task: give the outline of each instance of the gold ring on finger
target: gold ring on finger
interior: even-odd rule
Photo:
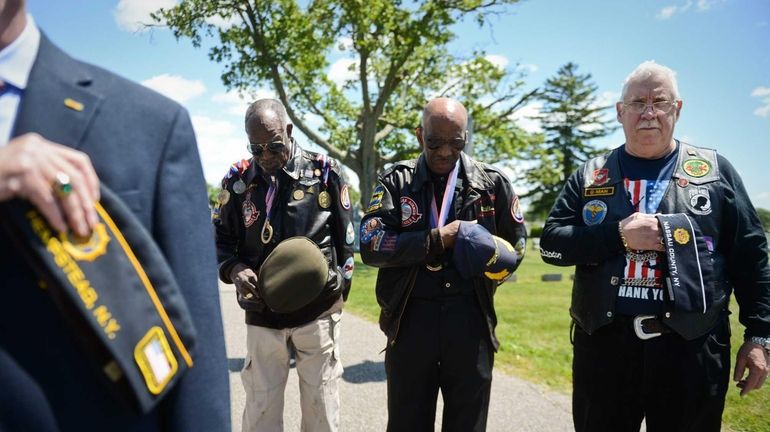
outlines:
[[[60,198],[65,198],[70,195],[73,190],[73,186],[71,183],[70,178],[66,173],[62,172],[58,172],[55,177],[53,181],[52,186],[54,193]]]

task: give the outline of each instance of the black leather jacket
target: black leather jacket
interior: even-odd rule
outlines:
[[[238,294],[239,305],[246,310],[247,324],[276,328],[290,328],[310,322],[328,310],[341,308],[341,298],[346,300],[352,281],[354,229],[352,225],[348,187],[341,178],[340,166],[336,160],[328,158],[330,165],[327,185],[323,184],[324,163],[318,160],[318,154],[303,150],[295,143],[292,155],[278,175],[278,187],[271,214],[270,223],[274,230],[273,239],[267,244],[263,244],[260,237],[266,216],[265,196],[269,185],[257,163],[253,159],[240,161],[232,166],[230,172],[222,181],[222,187],[230,196],[221,198],[211,214],[215,226],[219,276],[222,281],[231,283],[230,272],[235,263],[242,262],[258,272],[263,261],[278,243],[289,237],[304,236],[314,241],[325,255],[329,264],[329,274],[326,288],[315,301],[295,312],[288,314],[277,314],[267,309],[261,300],[247,300]],[[330,208],[322,208],[317,198],[324,189],[331,195]],[[240,180],[244,182],[246,190],[239,195],[232,187]]]
[[[380,327],[387,337],[389,345],[395,343],[401,319],[419,270],[429,262],[435,262],[444,252],[442,243],[436,239],[437,229],[431,230],[429,216],[433,191],[424,157],[397,163],[382,174],[369,208],[361,223],[364,227],[373,217],[382,220],[384,236],[395,236],[392,249],[374,245],[379,241],[388,241],[388,237],[361,244],[361,255],[364,263],[379,268],[376,289],[377,300],[381,308]],[[462,190],[456,189],[455,210],[458,220],[476,220],[492,233],[505,239],[522,250],[526,236],[526,229],[519,213],[514,220],[514,204],[518,199],[510,183],[503,173],[488,164],[476,162],[462,152],[461,163],[467,186]],[[493,300],[498,283],[482,277],[473,279],[474,288],[489,331],[489,337],[496,350],[499,345],[494,332],[497,322]],[[416,209],[407,209],[403,203],[415,203]]]
[[[698,224],[704,236],[711,237],[713,244],[711,257],[713,265],[712,277],[707,285],[714,303],[706,313],[675,314],[669,304],[662,320],[686,339],[693,339],[709,331],[719,317],[725,314],[733,288],[740,306],[740,320],[746,327],[747,335],[770,336],[770,271],[766,238],[762,226],[737,173],[728,161],[713,150],[700,148],[681,142],[671,183],[662,198],[658,211],[663,214],[686,213]],[[546,262],[562,266],[576,265],[570,312],[574,321],[590,334],[614,319],[617,286],[622,279],[625,264],[624,249],[618,231],[618,222],[634,212],[627,197],[618,161],[621,146],[602,156],[590,160],[570,177],[547,219],[541,241],[541,255]],[[607,213],[603,221],[596,225],[586,226],[582,214],[590,200],[601,200],[607,205]],[[703,174],[683,169],[686,162],[694,159],[708,162],[710,168]],[[593,184],[594,171],[607,168],[609,181],[600,185]],[[701,205],[710,200],[710,207]]]

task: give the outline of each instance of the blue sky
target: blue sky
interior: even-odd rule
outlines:
[[[700,146],[715,148],[733,162],[741,174],[755,206],[770,209],[770,19],[770,0],[667,0],[621,1],[529,0],[513,6],[507,14],[492,18],[490,25],[481,29],[471,22],[456,26],[457,39],[450,47],[456,54],[468,54],[475,49],[483,49],[502,67],[527,69],[527,88],[539,87],[567,61],[578,63],[580,72],[591,74],[604,101],[617,101],[624,77],[641,61],[652,59],[677,71],[684,106],[675,136]],[[221,66],[208,60],[206,49],[194,49],[187,39],[177,42],[167,30],[137,31],[134,22],[148,22],[147,11],[156,7],[173,4],[174,0],[71,1],[29,0],[28,8],[41,29],[72,56],[104,67],[149,86],[181,102],[190,112],[198,139],[207,180],[216,184],[232,161],[246,156],[242,119],[247,103],[225,89],[220,80]],[[346,53],[332,53],[329,76],[344,80]],[[537,113],[538,105],[530,105],[518,114],[523,127],[537,130],[537,124],[525,117]],[[611,148],[624,142],[621,129],[596,144]],[[255,89],[259,95],[271,95],[269,88]]]

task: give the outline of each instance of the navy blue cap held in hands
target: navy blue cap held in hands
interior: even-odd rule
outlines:
[[[482,276],[495,281],[502,282],[512,275],[519,257],[513,246],[504,239],[493,235],[481,225],[468,222],[461,222],[455,242],[453,260],[456,269],[466,279]]]

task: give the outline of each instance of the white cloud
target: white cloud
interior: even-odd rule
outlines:
[[[540,111],[542,108],[542,103],[537,102],[535,103],[529,104],[515,111],[510,117],[522,129],[530,133],[538,133],[542,132],[540,121],[536,117],[540,115]]]
[[[219,28],[224,30],[234,26],[241,25],[242,21],[240,17],[236,15],[232,15],[228,17],[223,17],[216,15],[218,16],[210,17],[206,18],[206,22]]]
[[[208,183],[218,185],[231,164],[241,159],[251,157],[245,149],[246,141],[245,134],[240,127],[233,122],[214,119],[205,116],[193,115],[191,119],[196,137],[205,177]]]
[[[524,71],[528,73],[532,73],[536,72],[540,69],[537,65],[533,64],[518,64],[516,68],[517,70]]]
[[[237,91],[223,92],[214,94],[211,98],[212,102],[223,107],[223,112],[234,116],[243,117],[250,103],[258,99],[271,98],[277,98],[277,95],[272,90],[264,88],[257,88],[259,89],[249,91],[245,94]]]
[[[145,24],[154,23],[149,14],[161,8],[169,8],[175,6],[177,2],[176,0],[120,0],[113,11],[113,15],[118,26],[122,30],[130,32],[141,32],[146,30]]]
[[[670,18],[677,12],[678,8],[677,6],[668,6],[663,8],[658,12],[656,18],[660,20],[665,20]]]
[[[752,90],[751,96],[754,97],[761,97],[770,96],[770,87],[765,87],[761,86]]]
[[[765,118],[770,116],[770,87],[765,87],[761,86],[756,88],[751,92],[751,96],[755,97],[760,99],[760,107],[756,108],[753,112],[754,115]]]
[[[697,3],[697,7],[698,11],[703,12],[711,9],[711,7],[719,3],[722,3],[726,0],[698,0]]]
[[[659,20],[665,20],[670,19],[673,15],[687,12],[693,5],[693,0],[687,0],[686,2],[680,5],[671,5],[664,7],[658,11],[656,18]],[[698,12],[706,12],[712,9],[716,5],[724,2],[726,0],[697,0],[695,10]]]
[[[753,111],[753,114],[760,117],[766,117],[770,116],[770,100],[767,100],[765,105],[761,106]]]
[[[196,80],[189,80],[177,75],[163,74],[147,79],[140,83],[182,104],[206,92],[206,88],[202,81]]]
[[[334,82],[338,87],[342,87],[346,83],[357,79],[358,75],[357,67],[359,62],[356,60],[347,58],[343,58],[334,62],[330,67],[327,76],[330,80]]]
[[[484,58],[491,63],[496,66],[500,69],[505,69],[509,62],[508,58],[501,55],[491,54],[484,57]]]

